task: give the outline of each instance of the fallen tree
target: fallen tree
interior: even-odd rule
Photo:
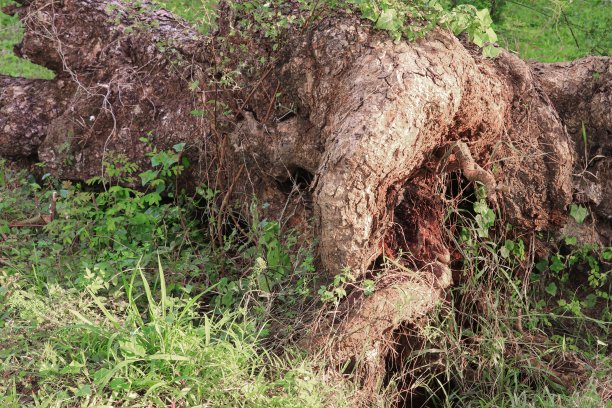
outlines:
[[[305,16],[303,24],[289,24],[279,33],[257,24],[247,11],[221,4],[216,30],[204,36],[184,21],[143,1],[135,4],[114,0],[20,0],[21,7],[10,7],[8,12],[18,13],[26,28],[25,38],[15,52],[57,73],[53,81],[0,77],[0,155],[10,158],[33,158],[61,179],[84,180],[102,174],[104,160],[120,154],[144,166],[150,146],[140,140],[145,135],[160,149],[185,141],[192,165],[183,182],[188,189],[204,183],[224,192],[220,206],[254,193],[261,203],[268,203],[267,216],[274,218],[292,213],[293,225],[314,219],[322,274],[331,277],[348,267],[358,281],[365,278],[382,254],[392,259],[405,250],[414,255],[417,273],[401,267],[378,279],[376,292],[367,298],[358,290],[348,296],[332,319],[324,319],[308,338],[312,350],[322,345],[332,348],[336,364],[362,356],[373,385],[381,376],[393,331],[403,324],[417,321],[437,305],[452,282],[452,256],[442,232],[445,196],[434,189],[443,174],[460,172],[467,181],[484,185],[489,204],[519,231],[558,231],[563,225],[577,185],[581,187],[581,199],[596,206],[602,239],[609,241],[610,195],[609,180],[611,69],[609,58],[589,58],[570,64],[528,64],[505,50],[496,58],[484,58],[480,48],[438,27],[414,42],[395,41],[352,12],[333,10],[318,16],[288,1],[279,13],[284,16]],[[580,147],[583,123],[592,138],[588,147]],[[308,200],[294,200],[296,188]],[[404,239],[397,239],[399,225]]]

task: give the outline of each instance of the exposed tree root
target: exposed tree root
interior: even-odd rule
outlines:
[[[385,362],[388,355],[395,346],[392,337],[393,332],[405,322],[413,322],[427,315],[444,298],[444,290],[452,284],[451,270],[444,264],[434,262],[421,272],[411,271],[398,263],[391,269],[387,269],[384,274],[375,281],[375,292],[368,296],[358,289],[352,292],[339,308],[330,312],[320,320],[314,329],[315,337],[309,337],[303,344],[313,352],[324,351],[331,364],[339,368],[352,366],[363,380],[365,386],[372,390],[379,386],[386,373]]]
[[[151,8],[145,0],[140,6],[116,0],[19,0],[25,6],[16,10],[27,26],[20,53],[58,73],[56,81],[38,82],[0,78],[0,155],[17,157],[37,154],[47,169],[62,178],[83,180],[100,173],[103,159],[110,154],[123,154],[138,164],[147,163],[147,148],[138,140],[146,134],[161,149],[186,141],[191,165],[187,188],[203,183],[226,193],[218,204],[225,209],[233,197],[249,203],[252,193],[270,205],[265,216],[281,217],[292,195],[281,186],[298,175],[311,182],[308,205],[301,203],[301,220],[315,219],[322,273],[328,278],[349,267],[360,282],[370,275],[373,262],[383,254],[395,255],[407,248],[416,253],[418,273],[397,265],[376,279],[376,290],[370,297],[357,290],[345,299],[332,317],[323,319],[311,335],[314,349],[325,344],[337,364],[363,357],[370,385],[384,377],[384,361],[397,328],[434,310],[450,283],[449,252],[441,238],[441,198],[434,196],[433,186],[442,169],[429,166],[447,145],[467,180],[481,182],[514,227],[524,231],[555,230],[564,223],[573,192],[572,179],[575,151],[557,109],[568,123],[577,121],[561,103],[581,93],[580,85],[590,81],[587,75],[577,75],[571,90],[563,90],[547,73],[561,72],[562,67],[538,64],[535,69],[506,51],[495,59],[484,59],[479,49],[438,28],[417,42],[395,42],[351,13],[334,13],[306,27],[289,27],[283,37],[288,39],[273,58],[258,59],[272,54],[273,44],[262,33],[235,34],[236,15],[222,2],[218,30],[207,38],[166,12]],[[580,106],[602,135],[611,129],[607,86],[593,88],[581,100],[597,95],[590,106]],[[27,121],[16,106],[39,112]],[[599,75],[609,79],[609,61],[600,61],[608,68]],[[393,236],[398,225],[408,229]]]
[[[458,169],[461,169],[464,175],[469,181],[481,183],[485,188],[487,195],[492,201],[497,202],[497,197],[498,185],[493,175],[484,169],[474,160],[467,144],[459,141],[454,143],[448,150],[448,154],[444,156],[444,162],[450,153],[455,155]],[[453,171],[453,167],[448,165],[445,163],[440,163],[445,166],[444,170],[449,171]]]
[[[612,245],[612,66],[611,59],[607,57],[589,57],[577,61],[551,64],[531,63],[534,73],[541,83],[543,88],[560,115],[575,144],[577,160],[574,175],[575,197],[577,201],[592,207],[597,219],[595,225],[604,245]]]

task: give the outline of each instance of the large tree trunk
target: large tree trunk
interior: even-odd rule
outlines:
[[[589,57],[574,62],[550,64],[531,63],[533,71],[562,118],[563,122],[576,144],[577,154],[574,176],[575,200],[590,205],[596,214],[598,231],[607,245],[612,241],[612,63],[610,57]]]
[[[572,201],[575,146],[565,126],[575,135],[580,121],[587,121],[602,150],[590,154],[609,154],[610,126],[610,59],[587,59],[570,66],[526,63],[506,51],[494,59],[483,58],[479,49],[438,28],[417,42],[396,42],[349,13],[337,12],[302,27],[288,27],[278,45],[256,31],[236,32],[238,16],[222,5],[217,31],[206,37],[165,11],[114,0],[20,0],[24,7],[16,9],[26,26],[26,35],[17,52],[57,74],[53,81],[0,78],[0,155],[11,157],[34,156],[61,178],[82,180],[100,174],[104,155],[122,153],[144,165],[147,151],[139,138],[147,134],[161,148],[186,141],[193,164],[189,184],[205,183],[240,194],[255,192],[262,202],[270,202],[269,215],[279,217],[290,198],[282,183],[297,177],[313,181],[303,193],[311,195],[313,207],[294,202],[301,221],[314,214],[322,271],[330,277],[348,267],[360,280],[380,254],[393,255],[408,248],[417,257],[422,271],[410,274],[401,268],[392,276],[381,277],[376,294],[366,298],[355,292],[345,303],[345,319],[321,323],[312,344],[320,344],[333,329],[337,362],[364,353],[375,372],[384,359],[388,336],[403,322],[416,320],[433,308],[451,283],[450,256],[441,234],[443,199],[433,188],[443,172],[460,169],[468,180],[485,184],[491,205],[501,209],[512,226],[525,231],[556,230],[564,223],[567,205]],[[569,70],[601,71],[595,86],[590,76],[570,74],[571,84],[563,85]],[[396,224],[403,225],[407,248],[390,239]],[[593,203],[605,206],[605,196],[592,196]],[[609,208],[600,213],[609,221]]]

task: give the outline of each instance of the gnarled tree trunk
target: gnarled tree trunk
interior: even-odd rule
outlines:
[[[323,273],[331,276],[348,267],[361,279],[380,254],[393,255],[400,250],[388,239],[396,223],[406,226],[407,245],[423,267],[419,273],[398,272],[380,279],[375,295],[366,298],[356,292],[345,301],[343,322],[323,322],[311,342],[319,346],[333,329],[337,362],[363,354],[374,372],[383,364],[388,336],[403,322],[416,320],[433,308],[451,283],[450,256],[441,236],[443,199],[433,189],[442,172],[458,167],[468,179],[485,184],[491,205],[499,207],[514,227],[532,231],[559,229],[564,223],[567,205],[572,201],[574,165],[580,124],[585,121],[595,138],[588,155],[609,155],[610,115],[610,59],[590,58],[568,65],[528,64],[505,51],[496,59],[483,58],[479,49],[438,28],[416,42],[396,42],[350,13],[337,11],[301,27],[288,27],[279,44],[254,31],[245,35],[235,31],[236,20],[249,18],[235,15],[222,4],[216,33],[204,37],[183,21],[142,1],[139,7],[116,0],[20,0],[23,7],[16,9],[27,29],[17,52],[57,73],[53,81],[0,78],[0,155],[8,157],[34,157],[61,178],[82,180],[100,174],[105,155],[121,153],[143,165],[147,147],[138,140],[146,134],[160,148],[186,141],[192,164],[188,182],[193,185],[204,182],[239,195],[255,191],[273,217],[279,215],[289,199],[281,184],[298,176],[313,181],[305,193],[311,195],[313,207],[295,203],[302,222],[314,216]],[[609,184],[606,192],[586,197],[602,208],[600,220],[609,222]],[[599,158],[583,165],[600,178],[609,173],[609,161]],[[590,178],[597,189],[601,180]]]

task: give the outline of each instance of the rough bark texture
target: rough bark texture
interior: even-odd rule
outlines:
[[[167,12],[141,10],[126,4],[85,0],[80,1],[25,1],[26,7],[16,9],[26,27],[25,37],[16,50],[18,54],[54,71],[57,77],[52,81],[32,81],[14,80],[4,79],[0,102],[1,110],[15,112],[5,120],[12,122],[0,132],[0,152],[9,156],[22,155],[12,147],[16,141],[24,147],[20,150],[29,155],[36,153],[38,159],[61,178],[83,180],[100,174],[102,158],[111,152],[125,154],[131,159],[141,163],[145,160],[144,146],[138,139],[150,133],[155,144],[166,147],[179,142],[190,142],[194,139],[203,139],[196,118],[190,114],[192,107],[192,95],[188,90],[189,67],[201,67],[195,64],[177,68],[173,56],[179,59],[183,54],[176,48],[162,53],[164,45],[179,44],[191,60],[197,61],[201,40],[195,41],[196,31],[180,24]],[[31,117],[32,124],[19,122]],[[34,111],[32,116],[21,114]]]
[[[488,185],[491,204],[501,207],[507,221],[518,229],[532,231],[557,229],[564,223],[567,205],[572,201],[575,146],[564,126],[574,135],[585,120],[594,137],[589,154],[609,154],[610,114],[610,59],[588,59],[569,65],[528,64],[504,51],[497,59],[484,59],[478,49],[439,29],[417,42],[395,42],[349,13],[337,12],[305,27],[289,28],[278,52],[265,37],[232,32],[238,17],[222,6],[217,34],[205,37],[164,11],[151,9],[145,1],[140,8],[117,0],[25,0],[17,11],[28,28],[18,53],[57,72],[56,79],[49,82],[2,78],[0,97],[0,155],[14,157],[33,155],[60,178],[85,179],[100,173],[104,156],[119,153],[144,164],[146,148],[138,139],[147,134],[160,149],[186,141],[192,161],[191,183],[203,182],[238,194],[255,191],[261,201],[270,203],[271,216],[281,216],[290,198],[279,185],[299,174],[314,177],[309,190],[313,206],[293,203],[302,222],[314,215],[322,269],[330,277],[349,266],[360,280],[380,254],[395,255],[393,225],[404,225],[403,238],[422,266],[421,272],[403,271],[378,279],[376,293],[368,299],[356,291],[344,304],[343,318],[323,321],[312,344],[320,344],[331,330],[337,334],[332,345],[338,362],[365,354],[374,373],[382,364],[392,332],[401,322],[415,319],[432,310],[450,284],[449,253],[441,237],[443,202],[433,188],[441,172],[462,169],[467,178]],[[609,161],[599,159],[586,166],[599,177],[609,174]],[[601,218],[610,221],[604,193],[588,198],[601,207]],[[36,113],[24,118],[22,108]]]
[[[577,160],[574,181],[577,201],[591,205],[598,219],[598,230],[608,246],[612,241],[612,68],[611,60],[607,57],[589,57],[573,62],[550,64],[531,63],[533,70],[563,120],[568,132],[575,141]]]
[[[74,91],[74,87],[69,83],[62,81],[32,80],[0,76],[0,156],[9,157],[29,157],[37,154],[37,150],[46,137],[49,123],[64,111],[68,103],[70,96]]]

